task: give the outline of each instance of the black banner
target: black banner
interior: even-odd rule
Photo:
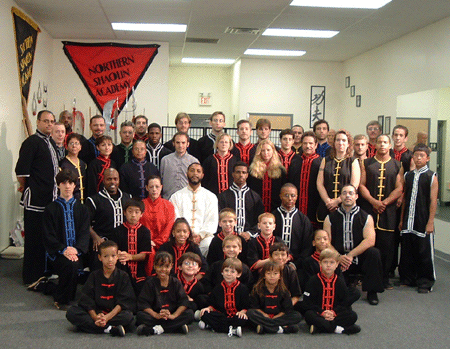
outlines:
[[[21,90],[22,100],[25,99],[25,105],[27,105],[30,89],[33,65],[36,47],[37,35],[40,30],[36,23],[35,23],[23,13],[19,10],[13,7],[11,11],[13,17],[15,36],[17,55],[19,75],[19,81]]]

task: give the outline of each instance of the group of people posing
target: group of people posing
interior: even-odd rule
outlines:
[[[187,333],[190,322],[197,320],[200,328],[241,336],[243,327],[249,325],[259,333],[293,333],[299,330],[298,324],[304,316],[311,333],[328,332],[353,334],[360,331],[352,305],[361,295],[356,285],[360,280],[369,304],[378,305],[378,294],[393,287],[390,277],[399,265],[400,285],[417,287],[419,293],[430,293],[435,280],[433,236],[438,187],[436,174],[429,169],[430,150],[426,144],[418,142],[411,151],[405,147],[409,130],[400,124],[394,127],[392,137],[382,134],[380,125],[376,120],[367,124],[367,135],[352,136],[345,130],[332,131],[325,120],[316,121],[312,131],[305,132],[300,125],[279,132],[281,148],[270,142],[271,122],[260,118],[256,124],[257,144],[251,144],[252,126],[248,119],[237,122],[237,142],[224,132],[225,116],[221,111],[210,116],[211,132],[197,141],[189,137],[190,117],[180,112],[175,119],[177,130],[171,141],[162,144],[161,126],[141,115],[120,125],[120,144],[115,145],[105,133],[105,121],[99,114],[90,119],[92,135],[89,139],[72,132],[72,114],[63,111],[57,124],[52,112],[42,110],[37,116],[37,133],[24,140],[16,167],[24,209],[25,243],[23,278],[29,290],[51,289],[56,308],[67,310],[67,317],[79,330],[121,336],[135,329],[140,336],[178,331]],[[86,280],[78,303],[74,304],[79,279]],[[49,278],[50,274],[59,275],[55,286]],[[401,240],[401,254],[396,253]]]

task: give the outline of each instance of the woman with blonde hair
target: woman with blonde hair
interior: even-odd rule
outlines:
[[[347,184],[351,184],[357,189],[360,181],[361,172],[358,160],[353,157],[353,139],[348,131],[342,129],[337,131],[332,144],[330,155],[324,158],[320,166],[317,181],[317,188],[322,199],[318,206],[317,218],[318,222],[322,223],[329,212],[335,211],[341,203],[340,192],[343,186]]]
[[[204,177],[202,181],[202,186],[217,195],[228,189],[233,182],[232,173],[233,166],[239,160],[230,152],[233,147],[233,141],[230,135],[221,132],[216,138],[214,146],[215,153],[207,157],[204,161],[202,165],[204,169]]]
[[[249,169],[248,186],[255,191],[261,196],[266,212],[270,212],[275,209],[280,205],[281,201],[279,196],[282,185],[286,182],[286,169],[282,166],[281,161],[274,145],[271,141],[266,139],[258,143],[255,155]]]

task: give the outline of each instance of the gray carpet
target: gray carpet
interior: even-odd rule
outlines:
[[[244,331],[243,338],[229,338],[225,335],[199,330],[196,323],[190,325],[190,333],[186,336],[179,334],[166,334],[150,337],[139,337],[134,334],[127,334],[125,338],[113,338],[107,335],[92,335],[74,332],[72,327],[65,317],[65,313],[53,308],[51,297],[28,291],[21,285],[21,261],[5,260],[0,259],[0,348],[98,348],[102,347],[113,348],[171,348],[222,349],[226,347],[235,348],[274,348],[282,346],[286,348],[378,348],[450,348],[450,262],[447,255],[436,259],[438,280],[431,294],[418,294],[415,289],[399,287],[380,295],[380,304],[374,307],[367,303],[364,295],[353,307],[359,317],[358,323],[362,328],[361,333],[352,336],[329,334],[310,335],[304,322],[301,323],[301,330],[300,334],[280,335],[258,335],[248,330]]]

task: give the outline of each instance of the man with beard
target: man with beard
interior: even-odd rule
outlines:
[[[370,158],[374,156],[376,152],[376,147],[377,137],[382,134],[382,127],[381,125],[378,121],[374,120],[368,123],[366,127],[366,131],[369,141],[368,143],[367,156],[368,157]]]
[[[158,123],[151,123],[148,128],[147,156],[147,160],[148,160],[156,166],[159,171],[160,169],[161,159],[165,156],[173,152],[167,148],[162,144],[161,140],[162,136],[161,127]]]
[[[148,118],[143,115],[137,115],[135,119],[135,130],[134,139],[137,140],[142,140],[145,142],[149,141],[148,140],[147,128],[148,126]]]
[[[90,124],[89,126],[93,135],[89,139],[85,139],[82,143],[82,148],[79,154],[79,158],[85,162],[86,164],[90,164],[90,162],[99,156],[99,152],[95,144],[95,140],[100,137],[104,135],[106,124],[103,116],[99,115],[94,115],[90,120]]]
[[[114,228],[122,224],[124,215],[123,208],[126,201],[130,199],[130,195],[119,190],[119,174],[117,170],[112,168],[107,168],[104,173],[103,184],[104,188],[96,194],[87,198],[86,204],[90,213],[91,224],[90,233],[93,245],[93,249],[91,263],[91,265],[93,261],[96,267],[100,266],[96,257],[98,247],[104,240],[114,240]]]
[[[171,196],[170,200],[173,204],[175,208],[175,214],[177,218],[183,217],[188,221],[192,231],[193,241],[198,244],[201,252],[206,257],[208,253],[209,246],[217,229],[218,223],[218,201],[216,195],[201,186],[201,182],[204,176],[203,169],[199,162],[190,165],[187,170],[188,186],[176,192]]]
[[[376,305],[379,303],[377,294],[384,291],[382,280],[382,267],[380,255],[380,251],[374,247],[375,243],[375,235],[374,222],[372,216],[362,210],[355,204],[358,196],[357,191],[350,183],[342,188],[340,196],[342,202],[338,209],[327,216],[324,222],[324,230],[330,235],[332,245],[340,254],[339,263],[345,276],[357,273],[363,273],[362,290],[367,292],[367,299],[370,305]]]
[[[288,182],[294,184],[299,194],[298,201],[298,205],[299,211],[306,215],[314,226],[317,228],[317,219],[316,214],[320,197],[317,188],[316,182],[318,173],[322,159],[316,152],[317,144],[317,138],[314,132],[308,131],[302,135],[302,155],[298,154],[293,158],[288,176]]]
[[[55,121],[55,117],[50,111],[42,110],[37,114],[36,133],[28,137],[22,144],[19,153],[19,157],[16,166],[15,171],[19,185],[18,191],[22,193],[21,204],[24,208],[24,231],[26,243],[24,249],[23,272],[23,278],[24,284],[32,284],[44,275],[45,267],[45,250],[42,237],[43,231],[43,213],[46,206],[57,198],[57,188],[55,178],[56,174],[59,172],[57,155],[55,149],[55,144],[53,140],[50,136]]]
[[[237,122],[237,128],[238,142],[234,144],[234,146],[231,152],[232,154],[245,163],[249,166],[252,161],[256,151],[256,145],[251,143],[250,137],[252,133],[252,126],[249,120],[244,119]]]

